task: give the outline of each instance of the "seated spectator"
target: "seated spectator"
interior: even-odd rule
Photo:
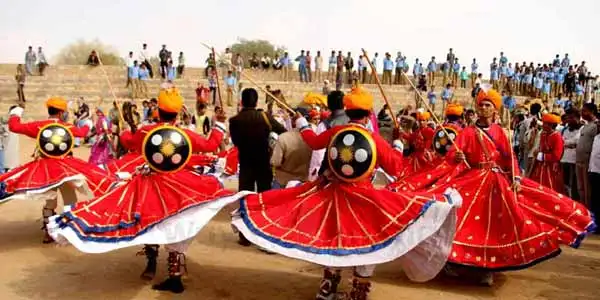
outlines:
[[[92,66],[98,66],[100,63],[99,59],[95,50],[92,50],[89,56],[87,61],[87,65]]]
[[[259,58],[257,57],[257,53],[253,53],[251,59],[249,60],[250,68],[253,69],[258,69],[260,64]]]

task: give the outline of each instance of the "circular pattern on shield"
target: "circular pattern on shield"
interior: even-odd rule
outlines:
[[[363,129],[358,127],[348,127],[339,131],[331,140],[328,147],[329,151],[328,162],[329,160],[329,167],[333,174],[341,180],[347,182],[355,182],[361,180],[370,176],[374,169],[376,158],[376,146],[370,133]]]
[[[445,132],[442,128],[438,128],[435,133],[433,141],[433,147],[435,151],[441,155],[447,154],[450,150],[452,146],[452,142],[456,137],[459,133],[453,128],[448,126],[444,126]],[[445,133],[448,132],[449,136]]]
[[[191,142],[189,137],[186,132],[176,127],[169,125],[165,125],[156,127],[147,133],[142,146],[143,156],[150,168],[158,172],[166,173],[179,171],[184,167],[191,157],[192,153]]]
[[[62,158],[70,153],[74,145],[74,137],[71,131],[64,125],[60,123],[51,123],[41,127],[36,140],[38,150],[45,156],[53,158]]]

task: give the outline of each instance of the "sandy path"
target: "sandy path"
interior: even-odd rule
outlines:
[[[256,300],[313,299],[318,286],[321,269],[317,266],[276,255],[267,255],[253,248],[243,248],[236,244],[237,237],[230,232],[228,211],[223,211],[203,230],[189,250],[187,265],[189,273],[185,281],[188,290],[182,295],[161,294],[150,289],[149,283],[140,280],[138,276],[144,266],[144,258],[135,256],[138,248],[129,248],[105,254],[82,254],[70,246],[62,247],[41,244],[40,218],[42,203],[21,201],[14,201],[2,205],[0,223],[0,267],[0,299],[18,300],[23,299],[120,299],[225,299]],[[485,288],[440,278],[425,284],[410,283],[394,263],[383,264],[377,269],[371,299],[378,300],[413,299],[557,299],[600,299],[600,238],[592,237],[585,241],[580,250],[565,249],[564,253],[557,258],[524,271],[506,273],[497,277],[496,284],[493,288]],[[22,139],[21,148],[24,160],[33,148],[32,140]],[[161,252],[157,281],[166,275],[165,253]],[[78,157],[86,157],[87,149],[76,149]],[[348,281],[343,280],[343,289],[348,290]],[[351,278],[346,274],[345,279]]]

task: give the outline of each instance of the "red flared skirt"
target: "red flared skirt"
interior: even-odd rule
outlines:
[[[62,214],[52,218],[48,226],[51,235],[59,240],[66,239],[83,252],[104,252],[138,244],[165,244],[178,242],[192,237],[223,207],[237,199],[230,197],[235,193],[225,190],[215,177],[208,175],[202,175],[186,169],[175,173],[151,173],[147,175],[136,175],[127,183],[96,199],[75,204]],[[228,198],[233,198],[212,206],[211,202]]]
[[[565,189],[564,183],[563,172],[562,167],[559,162],[542,162],[535,160],[532,169],[531,173],[529,177],[534,181],[539,183],[559,193],[563,193],[564,195]]]
[[[112,174],[122,173],[126,173],[133,174],[139,166],[145,165],[145,160],[141,154],[134,152],[129,152],[122,157],[116,160],[113,160],[107,164],[107,171]],[[215,163],[216,157],[211,155],[199,154],[193,154],[190,159],[186,166],[192,167],[196,166],[201,167],[206,166],[210,166]]]
[[[584,206],[564,196],[529,179],[522,179],[520,192],[515,193],[506,175],[494,169],[468,169],[461,165],[455,168],[442,165],[431,172],[420,175],[426,178],[411,185],[407,182],[393,186],[401,191],[415,188],[432,192],[438,192],[450,187],[458,188],[463,198],[463,205],[458,210],[457,229],[452,252],[449,258],[450,262],[468,266],[498,271],[520,269],[528,267],[560,253],[560,243],[577,247],[586,233],[595,228],[592,216]]]
[[[438,156],[430,149],[426,149],[423,151],[417,151],[413,153],[406,157],[405,162],[401,171],[398,176],[398,179],[405,178],[423,170],[433,168],[443,160]]]
[[[219,158],[224,158],[225,160],[224,174],[230,176],[236,175],[238,172],[239,161],[238,154],[238,149],[237,147],[233,147],[221,152],[218,155]]]
[[[58,187],[63,184],[70,182],[86,188],[85,192],[88,192],[95,196],[102,195],[111,189],[117,180],[117,178],[98,167],[82,160],[71,156],[61,158],[39,158],[18,167],[4,174],[0,175],[0,181],[3,185],[2,195],[2,199],[8,200],[18,194],[36,194],[45,192]]]

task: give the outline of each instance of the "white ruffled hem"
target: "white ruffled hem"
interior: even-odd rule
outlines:
[[[187,240],[196,236],[201,230],[222,208],[254,192],[240,192],[234,195],[217,199],[188,209],[180,213],[163,220],[155,225],[149,230],[130,240],[125,240],[113,242],[84,240],[80,238],[76,231],[69,227],[60,228],[56,222],[59,215],[51,217],[47,226],[49,233],[55,241],[61,244],[66,244],[70,243],[82,252],[89,253],[104,253],[119,249],[138,245],[151,244],[158,244],[163,245],[176,243]]]
[[[43,200],[50,199],[56,195],[48,195],[48,192],[52,192],[64,184],[73,184],[78,191],[88,196],[89,198],[93,196],[91,191],[87,185],[85,176],[80,174],[66,177],[56,183],[42,188],[29,190],[22,192],[17,192],[10,196],[0,200],[0,204],[3,204],[12,200]],[[21,173],[18,173],[12,176],[18,176]]]
[[[308,252],[295,248],[289,248],[270,241],[256,234],[248,228],[239,214],[233,216],[232,225],[238,230],[252,243],[266,250],[290,257],[329,267],[349,267],[379,264],[402,258],[401,263],[406,274],[412,281],[423,282],[433,279],[443,268],[450,253],[455,233],[456,223],[456,208],[462,204],[462,198],[456,190],[450,189],[445,192],[451,199],[452,204],[441,202],[432,203],[425,213],[417,219],[404,231],[397,236],[392,243],[383,248],[369,253],[338,256],[327,254],[319,254]]]

